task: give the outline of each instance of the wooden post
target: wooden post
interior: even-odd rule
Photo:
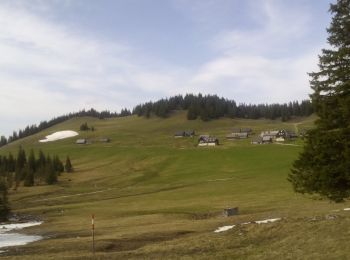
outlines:
[[[94,239],[95,241],[94,232],[95,227],[94,224],[94,214],[93,213],[91,217],[92,217],[91,221],[92,225],[92,248],[93,256],[95,256],[95,243]]]

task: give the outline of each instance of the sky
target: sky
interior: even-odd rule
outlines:
[[[137,104],[179,94],[194,93],[213,94],[234,100],[238,103],[278,103],[307,99],[311,92],[307,73],[317,70],[318,56],[323,48],[327,48],[326,33],[331,17],[328,11],[331,0],[127,0],[0,0],[0,135],[8,136],[14,130],[67,113],[92,108],[99,110],[119,111],[125,107],[131,109]]]

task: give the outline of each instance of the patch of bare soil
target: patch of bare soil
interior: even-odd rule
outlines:
[[[178,231],[174,232],[155,233],[141,234],[143,235],[127,238],[115,239],[101,240],[96,243],[96,250],[101,252],[122,251],[126,251],[135,250],[149,244],[157,243],[165,241],[173,240],[186,235],[195,232],[193,231]]]

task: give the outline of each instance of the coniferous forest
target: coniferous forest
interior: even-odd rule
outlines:
[[[29,155],[27,155],[24,149],[20,146],[16,158],[10,152],[8,156],[0,156],[0,179],[10,188],[17,189],[22,184],[25,186],[31,186],[43,184],[51,185],[58,181],[58,177],[63,171],[71,172],[74,170],[69,157],[67,157],[65,166],[57,155],[49,156],[51,155],[46,155],[40,150],[36,156],[33,150],[30,150]]]
[[[233,100],[218,97],[217,95],[198,95],[188,94],[184,96],[180,95],[164,99],[161,99],[155,102],[149,102],[135,106],[132,111],[123,108],[120,113],[105,111],[99,112],[94,109],[80,111],[57,117],[48,121],[44,121],[37,125],[28,126],[18,132],[14,131],[12,135],[7,138],[4,136],[0,136],[0,147],[17,140],[37,133],[52,126],[72,118],[88,116],[100,119],[133,115],[143,116],[148,118],[152,115],[165,118],[169,116],[172,111],[179,110],[187,110],[187,119],[190,120],[200,119],[206,121],[222,117],[256,119],[262,118],[271,119],[280,119],[285,122],[294,116],[310,116],[313,112],[313,108],[310,100],[305,100],[300,102],[296,101],[282,104],[238,104]]]
[[[69,157],[67,155],[65,166],[57,155],[52,156],[46,155],[40,150],[37,157],[32,149],[27,157],[25,150],[20,146],[16,159],[10,152],[8,156],[0,156],[0,221],[6,220],[6,218],[10,210],[7,197],[8,189],[12,188],[16,191],[20,185],[27,186],[31,186],[44,184],[51,185],[57,183],[59,175],[63,172],[73,172],[73,167]]]

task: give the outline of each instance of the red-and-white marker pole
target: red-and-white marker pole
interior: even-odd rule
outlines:
[[[92,231],[92,247],[93,255],[95,255],[95,248],[94,229],[95,229],[94,222],[94,215],[93,213],[91,217]]]

